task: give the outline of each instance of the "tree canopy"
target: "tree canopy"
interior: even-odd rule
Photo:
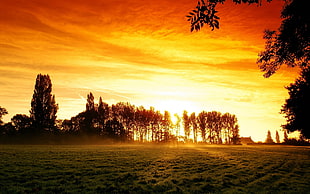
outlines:
[[[288,89],[289,97],[286,101],[282,108],[281,113],[285,114],[287,120],[287,124],[283,125],[284,130],[285,128],[289,132],[300,131],[302,135],[306,138],[310,139],[310,123],[308,122],[310,118],[310,112],[309,114],[310,108],[310,67],[308,67],[303,69],[299,78],[296,79],[295,83],[290,84],[286,89]]]
[[[310,39],[310,16],[308,7],[306,6],[306,2],[302,0],[284,0],[284,6],[281,12],[282,21],[280,26],[277,31],[266,29],[263,37],[266,41],[265,46],[265,50],[259,53],[257,62],[260,69],[264,73],[264,77],[268,78],[276,72],[282,65],[286,65],[290,67],[300,67],[302,71],[300,76],[295,83],[287,87],[290,97],[283,106],[281,112],[286,115],[287,121],[287,124],[282,126],[289,131],[287,132],[300,131],[302,136],[306,138],[310,138],[310,126],[307,122],[310,108],[310,83],[309,63],[310,55],[310,47],[309,43]],[[206,24],[213,30],[219,27],[219,16],[215,15],[219,12],[215,9],[217,4],[222,4],[227,0],[198,0],[198,3],[195,9],[190,12],[187,16],[191,26],[191,31],[198,31]],[[261,5],[262,0],[231,0],[237,4],[245,3]],[[269,2],[273,0],[266,0]]]
[[[48,130],[46,131],[53,130],[55,127],[56,115],[58,108],[58,106],[55,101],[55,96],[51,94],[52,90],[52,83],[50,78],[49,75],[45,75],[39,74],[37,76],[34,91],[33,97],[31,103],[30,117],[32,118],[33,122],[33,127],[38,130]]]
[[[282,22],[278,30],[265,30],[264,38],[266,41],[265,50],[260,53],[257,62],[262,72],[264,72],[264,77],[269,77],[277,71],[281,66],[285,64],[290,67],[305,67],[309,65],[310,53],[309,54],[310,48],[309,44],[310,38],[310,19],[308,7],[305,5],[305,1],[301,0],[284,0],[285,4],[281,13]],[[197,6],[187,16],[191,25],[190,30],[193,31],[199,31],[204,25],[208,25],[212,30],[220,28],[219,22],[220,18],[217,14],[218,12],[216,9],[217,4],[222,4],[227,0],[198,0]],[[262,0],[231,0],[237,4],[245,3],[261,5]],[[273,0],[266,0],[269,2]]]
[[[110,105],[104,102],[100,96],[99,102],[95,104],[95,96],[90,92],[87,96],[85,110],[70,119],[60,120],[56,120],[56,114],[59,106],[55,103],[55,96],[51,94],[52,90],[52,83],[50,77],[46,75],[39,74],[36,79],[35,87],[31,105],[30,116],[22,114],[17,114],[13,116],[10,122],[0,126],[0,142],[27,143],[40,143],[52,142],[57,143],[61,142],[66,143],[83,143],[126,142],[131,142],[135,141],[144,142],[169,143],[183,142],[188,143],[196,143],[200,142],[212,144],[239,144],[239,129],[236,116],[229,113],[223,114],[217,111],[207,112],[203,111],[196,116],[194,112],[189,115],[185,109],[181,118],[178,114],[173,115],[178,120],[172,122],[171,114],[167,111],[161,112],[152,107],[148,109],[142,106],[138,106],[132,105],[128,102],[121,102]],[[0,116],[7,113],[6,109],[0,107]],[[181,123],[183,123],[183,131],[181,131]]]

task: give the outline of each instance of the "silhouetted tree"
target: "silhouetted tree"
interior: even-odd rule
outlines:
[[[217,4],[222,4],[227,0],[198,0],[197,6],[193,10],[188,13],[190,14],[186,16],[191,24],[191,29],[190,27],[191,32],[195,30],[198,31],[205,25],[209,25],[209,26],[213,31],[215,28],[219,29],[219,21],[220,17],[215,14],[219,12],[216,9]],[[261,0],[232,0],[234,3],[239,4],[244,3],[261,5]],[[269,2],[273,0],[267,0]]]
[[[286,130],[284,130],[284,142],[287,142],[288,140],[288,136]]]
[[[130,141],[134,139],[134,134],[133,129],[135,113],[135,106],[134,106],[129,103],[120,102],[112,106],[113,115],[116,117],[120,124],[121,123],[123,125],[125,132],[126,139]]]
[[[268,130],[267,135],[267,139],[266,137],[265,143],[271,144],[274,143],[273,139],[272,139],[270,130]]]
[[[101,96],[99,99],[98,110],[98,127],[99,135],[104,136],[105,130],[105,125],[109,118],[110,113],[110,109],[108,104],[102,101],[102,100]]]
[[[280,139],[278,131],[276,131],[276,143],[280,143]]]
[[[92,93],[90,92],[87,96],[86,110],[83,112],[79,114],[80,120],[80,126],[81,132],[85,135],[91,135],[89,136],[99,135],[100,133],[100,129],[98,129],[98,114],[94,101],[94,97]]]
[[[310,32],[309,27],[310,20],[308,7],[305,5],[305,0],[286,0],[285,5],[282,10],[281,13],[282,22],[278,32],[269,30],[265,31],[264,39],[266,39],[266,43],[265,50],[259,54],[259,58],[257,62],[259,64],[259,68],[264,72],[264,77],[269,77],[273,74],[284,64],[294,68],[295,66],[304,67],[309,66],[309,60],[310,56],[309,51]],[[222,4],[227,0],[198,0],[198,3],[195,9],[190,12],[187,16],[188,20],[191,24],[191,31],[198,31],[206,24],[213,30],[219,27],[219,17],[215,14],[217,13],[216,8],[217,4]],[[237,4],[245,3],[261,5],[261,0],[231,0]],[[269,2],[273,0],[266,0]]]
[[[190,118],[190,125],[192,129],[193,132],[193,136],[194,140],[193,138],[194,143],[197,143],[197,130],[198,126],[197,125],[197,121],[196,116],[194,111],[193,113],[191,113],[189,120]]]
[[[187,142],[189,140],[190,132],[190,119],[186,110],[184,110],[183,113],[183,118],[182,116],[184,129],[185,137],[185,141]]]
[[[164,111],[164,116],[162,121],[163,135],[162,140],[163,142],[167,142],[170,138],[170,130],[172,126],[171,116],[169,112],[168,111]]]
[[[231,143],[235,144],[239,144],[240,139],[239,134],[239,128],[238,121],[236,116],[229,113],[226,113],[226,114],[228,118],[227,122],[228,128],[228,132],[229,138],[228,140],[229,144]]]
[[[151,137],[151,141],[160,142],[162,137],[162,134],[161,123],[163,119],[163,115],[158,111],[154,111],[156,110],[152,107],[150,108],[151,116],[150,121],[152,134]]]
[[[124,129],[123,130],[123,126],[114,116],[114,118],[107,121],[106,126],[106,131],[107,135],[105,135],[109,138],[117,140],[124,140],[125,136]]]
[[[310,67],[307,68],[304,68],[302,72],[300,77],[296,79],[295,83],[291,84],[286,88],[288,91],[290,97],[286,101],[282,108],[281,113],[284,114],[288,124],[281,126],[289,132],[299,131],[306,138],[310,139],[310,124],[308,121],[310,118],[309,109],[310,111]]]
[[[148,120],[147,116],[146,118],[147,110],[142,106],[136,108],[135,117],[135,125],[139,139],[140,142],[144,142],[146,140],[147,130],[147,126],[149,125]],[[160,137],[160,141],[162,137],[162,132]]]
[[[95,108],[94,97],[92,93],[90,92],[87,96],[86,111],[91,111],[95,110]]]
[[[176,113],[174,115],[176,118],[175,128],[176,130],[175,134],[178,139],[180,135],[181,122],[181,119],[179,115]]]
[[[70,120],[66,119],[62,121],[60,129],[62,132],[67,133],[69,134],[73,132],[73,126],[72,119]]]
[[[207,114],[205,111],[203,111],[200,113],[199,114],[197,118],[197,121],[201,135],[202,141],[205,142],[206,142],[207,138],[206,140],[207,120],[206,118]]]
[[[27,134],[28,136],[31,132],[30,129],[31,129],[32,121],[32,119],[28,116],[24,114],[15,114],[17,115],[13,116],[11,120],[12,124],[15,128],[18,133],[23,135]]]
[[[1,134],[7,138],[9,138],[9,139],[16,136],[17,134],[17,132],[15,128],[12,124],[12,122],[8,122],[8,123],[3,124],[5,125],[0,126],[1,130]]]
[[[223,135],[224,142],[227,144],[231,144],[230,143],[232,132],[232,128],[231,124],[233,124],[232,121],[231,115],[228,113],[224,113],[226,114],[223,114],[221,119],[222,121],[223,131],[222,135]]]
[[[301,0],[287,0],[283,9],[281,13],[282,22],[280,27],[276,33],[276,31],[266,30],[264,38],[266,41],[265,51],[260,53],[258,61],[260,69],[265,72],[264,76],[268,77],[275,73],[281,66],[285,64],[290,67],[294,67],[297,66],[301,67],[305,67],[309,66],[310,52],[309,46],[310,40],[310,23],[309,10],[307,6],[305,6],[305,1]]]
[[[232,129],[232,135],[231,142],[236,145],[236,144],[240,144],[239,128],[239,127],[238,123],[237,125],[236,123]]]
[[[206,116],[207,116],[207,120],[208,138],[209,142],[213,144],[214,143],[220,143],[219,136],[221,128],[221,123],[220,119],[222,114],[216,111],[211,111],[213,112],[208,112]]]
[[[48,131],[54,131],[56,130],[55,123],[56,119],[56,115],[58,108],[58,104],[56,104],[55,100],[55,96],[51,94],[52,90],[52,83],[50,78],[49,75],[44,75],[41,74],[37,75],[35,87],[33,97],[31,103],[31,105],[30,116],[33,121],[32,123],[34,128],[39,132]]]

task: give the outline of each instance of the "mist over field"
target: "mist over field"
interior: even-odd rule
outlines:
[[[310,175],[310,147],[278,146],[249,146],[189,145],[175,144],[154,146],[150,144],[126,145],[120,145],[13,145],[0,145],[0,193],[284,193],[307,193],[310,189],[308,182]]]

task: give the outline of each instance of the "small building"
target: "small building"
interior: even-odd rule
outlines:
[[[250,137],[240,137],[240,143],[243,145],[254,144],[255,142],[251,139],[251,135]]]

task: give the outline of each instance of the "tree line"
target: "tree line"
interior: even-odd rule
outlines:
[[[299,140],[310,139],[310,126],[307,121],[309,120],[310,98],[310,51],[309,47],[310,43],[310,20],[308,8],[303,0],[283,0],[284,4],[281,11],[281,24],[277,30],[266,29],[264,33],[263,39],[265,39],[265,49],[261,52],[258,55],[257,63],[261,71],[265,73],[262,75],[266,78],[271,76],[279,70],[281,66],[286,65],[289,67],[298,67],[300,70],[300,75],[295,81],[295,82],[286,87],[290,96],[282,107],[281,113],[285,114],[286,122],[282,127],[285,131],[290,132],[299,131],[301,135]],[[188,13],[187,17],[190,24],[191,32],[201,30],[205,26],[209,26],[213,32],[214,29],[219,29],[219,23],[220,17],[218,16],[217,5],[226,3],[226,0],[198,0],[197,6],[193,10]],[[260,5],[262,4],[262,0],[230,0],[237,5],[242,4],[253,4]],[[273,0],[266,0],[267,2],[271,2]]]
[[[142,106],[137,106],[133,105],[128,102],[121,102],[110,105],[105,103],[100,96],[98,103],[95,103],[94,95],[90,92],[87,96],[86,109],[70,119],[58,120],[56,115],[59,108],[54,95],[52,95],[52,83],[49,75],[38,74],[36,80],[31,105],[30,115],[22,114],[17,114],[12,117],[10,122],[6,123],[2,122],[2,116],[9,113],[5,108],[0,107],[0,139],[2,143],[11,142],[37,142],[44,143],[53,142],[66,143],[73,139],[77,143],[87,140],[122,142],[174,142],[222,144],[239,144],[239,128],[236,116],[232,114],[228,113],[223,114],[219,112],[215,111],[210,112],[202,111],[197,116],[195,112],[189,114],[185,109],[181,117],[177,114],[172,115],[167,111],[161,112],[152,107],[148,109]]]

